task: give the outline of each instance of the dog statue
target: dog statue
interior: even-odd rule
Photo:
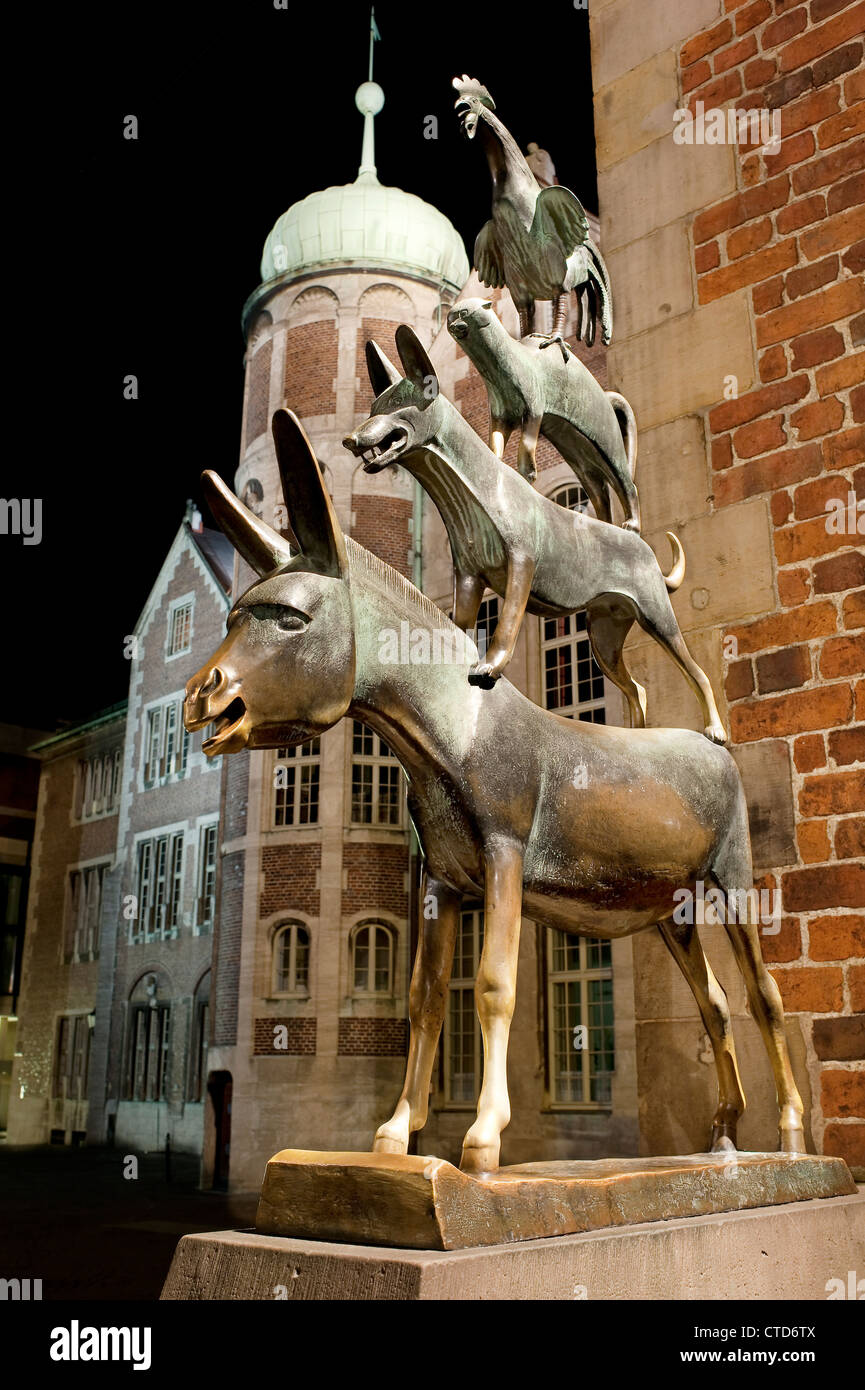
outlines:
[[[404,378],[375,343],[367,342],[367,364],[376,396],[370,417],[342,442],[371,474],[394,462],[404,466],[430,495],[447,529],[454,563],[454,621],[467,632],[473,628],[486,587],[505,599],[488,651],[469,671],[469,682],[488,688],[499,679],[512,656],[525,610],[545,616],[562,616],[586,608],[589,638],[600,668],[627,697],[633,727],[645,727],[645,691],[632,677],[624,662],[622,647],[635,621],[671,655],[702,703],[706,737],[721,744],[727,740],[710,682],[687,648],[668,596],[684,579],[684,556],[678,539],[668,531],[675,558],[671,573],[664,577],[651,547],[634,532],[564,508],[535,491],[525,479],[495,456],[440,390],[434,367],[419,340],[409,326],[401,325],[395,332]]]

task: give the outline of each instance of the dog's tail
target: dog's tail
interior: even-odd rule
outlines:
[[[674,533],[667,531],[667,536],[670,542],[674,558],[674,564],[669,574],[664,576],[664,581],[669,592],[674,592],[679,588],[685,577],[686,563],[683,548],[679,540]]]
[[[635,477],[638,435],[636,417],[630,404],[624,396],[614,391],[606,391],[607,396],[616,414],[625,445],[628,468],[631,478]]]

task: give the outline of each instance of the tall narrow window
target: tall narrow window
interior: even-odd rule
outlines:
[[[304,994],[308,992],[310,939],[308,929],[300,922],[290,922],[280,927],[274,936],[273,949],[273,989],[275,994]]]
[[[183,889],[183,860],[184,838],[182,831],[171,836],[170,849],[170,857],[171,873],[167,904],[166,931],[176,932],[181,924]]]
[[[609,1105],[615,1064],[611,942],[600,939],[580,937],[547,927],[547,1001],[550,1095],[553,1103]]]
[[[215,912],[216,860],[218,823],[214,822],[202,827],[200,832],[199,853],[199,874],[197,924],[200,930],[212,930]]]
[[[404,797],[404,780],[400,764],[384,740],[360,721],[354,720],[352,724],[352,760],[351,819],[353,824],[399,826],[402,822],[402,808]]]
[[[139,842],[137,854],[136,897],[136,914],[130,925],[130,940],[153,939],[176,933],[182,923],[183,900],[184,836],[182,830]]]
[[[393,993],[394,935],[392,929],[380,923],[370,923],[358,926],[352,935],[352,965],[353,993],[358,994],[379,994],[388,995]]]
[[[171,611],[168,651],[168,655],[172,656],[189,650],[191,643],[192,601],[176,605]]]
[[[602,724],[606,722],[604,677],[594,658],[589,640],[585,610],[563,617],[542,619],[544,696],[546,708],[560,714]],[[557,490],[550,499],[571,510],[585,511],[588,504],[586,494],[579,485],[573,484]]]
[[[188,764],[189,734],[182,723],[182,697],[176,696],[147,711],[147,716],[143,749],[143,778],[145,789],[154,786],[167,778],[184,776]]]
[[[160,774],[161,732],[162,726],[162,709],[158,707],[148,712],[145,748],[145,756],[144,779],[145,784],[151,784],[156,782]]]
[[[444,1068],[445,1072],[445,1098],[450,1104],[473,1103],[478,1099],[482,1074],[482,1038],[475,1005],[474,990],[484,938],[484,914],[482,909],[462,910],[458,928],[445,1024]]]
[[[87,1092],[91,1034],[87,1014],[64,1016],[58,1019],[52,1088],[53,1097],[59,1099],[82,1100],[87,1098]]]
[[[70,1051],[70,1044],[73,1020],[67,1016],[58,1018],[57,1027],[57,1037],[53,1085],[53,1097],[58,1098],[64,1098],[67,1092]]]
[[[274,787],[273,820],[274,826],[317,824],[319,812],[320,753],[320,738],[316,738],[300,746],[282,747],[277,750],[274,765]]]

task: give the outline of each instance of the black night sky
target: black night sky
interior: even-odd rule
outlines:
[[[279,213],[314,189],[354,180],[360,158],[362,123],[353,94],[367,75],[369,8],[359,0],[273,8],[273,0],[237,0],[218,6],[172,5],[89,7],[76,13],[68,67],[48,106],[32,105],[24,161],[47,213],[26,204],[21,233],[41,242],[39,311],[30,306],[24,389],[40,403],[31,413],[26,466],[4,466],[3,495],[43,497],[42,544],[24,547],[20,537],[0,535],[0,580],[6,593],[4,647],[16,655],[2,684],[1,720],[47,729],[87,716],[125,697],[129,672],[122,641],[134,626],[204,466],[231,480],[238,460],[243,381],[242,305],[259,281],[261,246]],[[485,83],[520,146],[534,139],[552,154],[560,180],[597,209],[587,14],[568,0],[543,0],[528,9],[438,0],[379,0],[375,71],[387,101],[375,125],[379,180],[411,191],[440,207],[462,233],[469,252],[490,208],[489,175],[480,150],[459,135],[450,78],[465,71]],[[139,140],[123,140],[123,117],[138,116]],[[123,378],[138,376],[139,400],[123,400]],[[438,117],[438,140],[424,139],[424,118]]]

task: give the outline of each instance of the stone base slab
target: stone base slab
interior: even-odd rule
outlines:
[[[855,1193],[853,1178],[842,1159],[822,1156],[739,1152],[668,1157],[538,1162],[504,1167],[485,1174],[465,1173],[444,1160],[428,1156],[293,1150],[287,1149],[268,1162],[255,1225],[261,1234],[411,1249],[452,1250],[572,1234],[647,1221],[696,1216]]]
[[[865,1270],[865,1188],[855,1195],[728,1213],[658,1221],[548,1239],[448,1252],[393,1249],[267,1236],[253,1232],[231,1231],[185,1236],[178,1245],[162,1295],[166,1300],[666,1300],[827,1300],[829,1280],[840,1279],[846,1286],[849,1272]]]

